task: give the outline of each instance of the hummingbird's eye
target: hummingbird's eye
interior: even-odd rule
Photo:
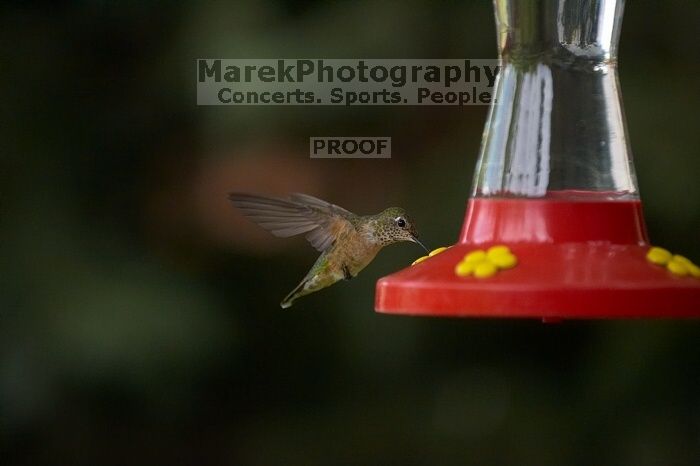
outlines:
[[[400,217],[399,216],[396,220],[396,223],[398,227],[403,228],[406,226],[406,222],[404,218]]]

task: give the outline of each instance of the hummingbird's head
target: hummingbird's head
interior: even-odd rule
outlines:
[[[427,249],[419,240],[414,224],[403,208],[396,207],[390,207],[379,214],[376,229],[377,238],[382,245],[386,245],[402,241],[409,241],[417,243],[427,251]]]

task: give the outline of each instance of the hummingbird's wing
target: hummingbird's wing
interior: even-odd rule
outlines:
[[[339,206],[309,195],[301,193],[294,193],[289,196],[293,200],[334,214],[338,214],[348,218],[355,217],[355,214]]]
[[[335,205],[305,194],[292,194],[289,199],[271,198],[245,193],[230,193],[229,198],[247,217],[276,236],[281,237],[289,237],[306,233],[305,237],[317,250],[324,251],[330,247],[338,236],[344,232],[354,228],[352,221],[356,216],[342,207]]]

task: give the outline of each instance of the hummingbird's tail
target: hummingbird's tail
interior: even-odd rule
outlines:
[[[342,279],[342,275],[329,271],[329,264],[328,253],[321,254],[312,268],[296,287],[284,298],[280,304],[282,308],[287,308],[291,307],[294,301],[299,298],[315,292],[331,285]]]
[[[304,287],[307,281],[305,278],[304,280],[297,285],[282,301],[280,305],[284,310],[292,306],[294,300],[299,297],[304,295],[306,290],[305,291]]]

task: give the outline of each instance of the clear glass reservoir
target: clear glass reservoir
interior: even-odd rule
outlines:
[[[637,200],[637,185],[628,144],[616,66],[617,47],[624,5],[624,0],[494,0],[499,52],[502,64],[495,91],[496,104],[491,107],[487,120],[474,182],[474,198],[501,197],[618,200]]]

